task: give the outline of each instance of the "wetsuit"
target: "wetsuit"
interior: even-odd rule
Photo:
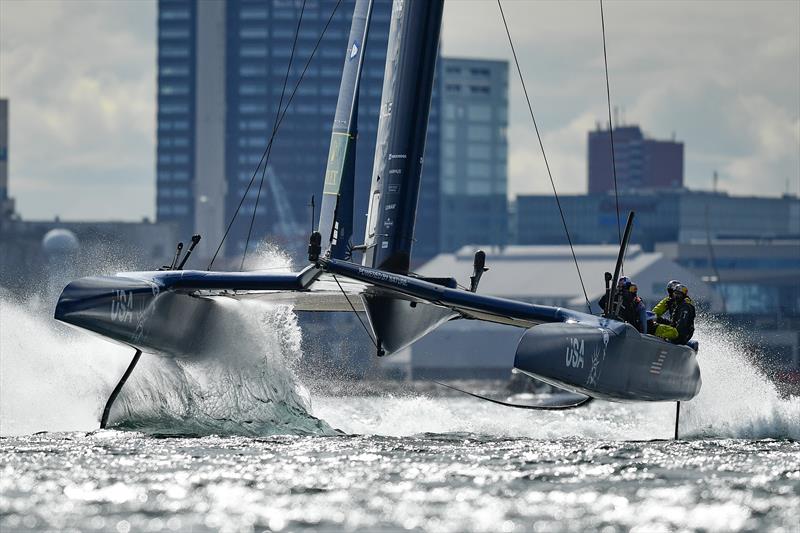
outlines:
[[[693,337],[694,331],[694,321],[696,316],[696,312],[693,303],[689,298],[685,298],[678,303],[674,311],[673,326],[678,332],[678,337],[675,342],[681,344],[685,344]]]
[[[618,315],[619,319],[629,323],[635,327],[639,331],[644,333],[647,324],[646,309],[643,300],[636,295],[629,292],[615,292],[615,300],[621,297],[621,302],[618,311]],[[604,310],[609,297],[608,292],[599,300],[600,307]]]
[[[635,327],[640,333],[645,333],[647,321],[646,314],[646,307],[642,299],[635,294],[627,293],[623,293],[623,298],[622,305],[620,309],[620,314],[621,318]]]

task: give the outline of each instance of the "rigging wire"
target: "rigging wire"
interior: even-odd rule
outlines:
[[[542,140],[534,114],[521,69],[510,32],[500,0],[497,0],[497,2],[516,66],[533,124],[549,178],[565,232],[570,248],[589,313],[592,313],[591,306],[582,276],[570,234],[567,225],[564,213],[559,199]]]
[[[333,278],[343,295],[350,307],[358,319],[365,331],[367,335],[377,350],[379,351],[380,349],[377,342],[373,337],[369,330],[366,326],[344,290],[341,285],[336,276],[332,274]]]
[[[249,183],[244,192],[240,201],[212,258],[206,270],[210,270],[223,245],[242,206],[246,197],[256,178],[267,153],[270,148],[292,102],[308,68],[331,22],[342,1],[338,0],[335,5],[298,79],[291,93],[278,122],[277,126],[272,134]]]
[[[605,76],[607,95],[608,119],[610,139],[614,187],[618,237],[620,244],[622,244],[621,224],[620,213],[616,164],[615,159],[615,150],[613,130],[611,106],[610,89],[607,55],[605,28],[604,18],[603,1],[599,0],[600,6],[601,21],[603,44],[603,50],[605,70]]]
[[[292,45],[278,105],[273,126],[272,137],[276,132],[284,98],[298,39],[306,3],[306,0],[303,0]],[[239,270],[243,270],[249,244],[251,237],[261,193],[270,157],[273,144],[270,142],[268,146],[257,193],[252,214]]]

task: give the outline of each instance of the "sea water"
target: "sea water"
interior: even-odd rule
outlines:
[[[131,350],[53,322],[51,301],[18,301],[5,294],[0,306],[0,531],[34,530],[127,531],[398,530],[461,531],[617,530],[800,531],[800,399],[782,400],[772,385],[748,364],[734,333],[708,321],[698,323],[703,389],[696,399],[682,404],[680,441],[672,441],[675,404],[621,404],[596,401],[584,409],[564,412],[519,411],[437,391],[425,383],[398,383],[388,387],[350,383],[347,394],[332,396],[327,388],[309,390],[298,376],[302,363],[300,328],[290,309],[230,300],[230,320],[217,325],[219,342],[208,346],[196,362],[184,363],[144,355],[111,413],[112,430],[97,430],[104,401],[131,358]]]

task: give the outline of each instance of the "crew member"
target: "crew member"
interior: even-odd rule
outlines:
[[[620,300],[625,287],[631,283],[630,278],[623,276],[618,279],[617,286],[615,293],[615,302],[612,302],[611,309],[611,313],[612,315],[616,314],[616,309]],[[606,289],[605,293],[598,302],[603,314],[605,314],[606,308],[608,301],[610,289]]]
[[[673,295],[675,287],[681,284],[679,280],[672,280],[666,285],[667,296],[662,299],[652,310],[656,317],[657,322],[661,324],[669,324],[671,321],[662,316],[668,312],[671,320],[675,301]]]
[[[640,332],[645,333],[647,325],[646,314],[646,308],[643,301],[638,295],[638,287],[626,276],[622,276],[618,281],[611,310],[612,314],[622,320],[631,324]],[[609,296],[608,292],[600,299],[599,304],[601,308],[605,309]]]
[[[646,306],[643,299],[638,294],[638,286],[632,282],[627,292],[631,295],[630,299],[631,303],[632,313],[635,317],[635,320],[630,322],[640,333],[647,333],[647,313]]]
[[[696,314],[694,305],[692,301],[688,296],[688,289],[684,284],[679,284],[674,287],[672,297],[673,302],[670,314],[670,324],[658,324],[655,329],[655,335],[665,340],[678,344],[685,344],[692,338],[694,331],[694,322]]]

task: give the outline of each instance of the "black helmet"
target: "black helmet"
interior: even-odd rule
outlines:
[[[684,285],[679,283],[674,288],[673,293],[674,297],[684,298],[688,296],[688,289],[689,288]]]
[[[671,296],[673,292],[678,285],[681,285],[681,282],[673,279],[667,284],[666,289],[667,293]]]

